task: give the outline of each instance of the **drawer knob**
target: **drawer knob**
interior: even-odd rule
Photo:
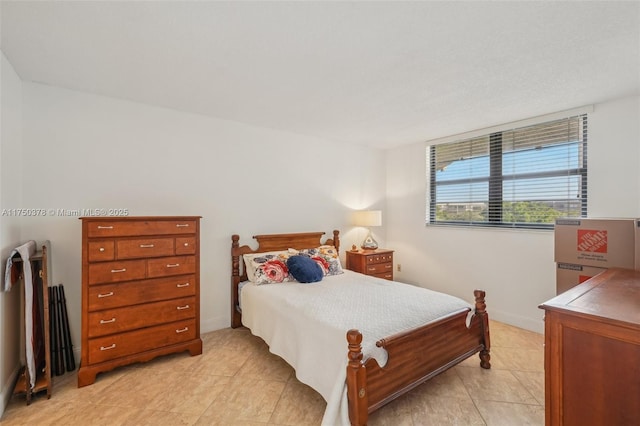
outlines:
[[[112,273],[116,273],[125,272],[126,270],[126,268],[121,268],[123,269],[112,269],[111,271]]]
[[[187,282],[183,284],[177,284],[176,287],[180,288],[187,287],[191,284],[188,282]]]
[[[166,267],[169,268],[173,268],[178,267],[181,265],[178,263],[174,263],[176,264],[167,264]]]
[[[375,272],[375,268],[368,268],[367,267],[368,271],[373,272]]]
[[[184,327],[183,329],[176,329],[176,331],[175,329],[176,333],[182,333],[188,331],[188,327]]]
[[[100,298],[109,297],[114,295],[114,293],[112,290],[111,292],[102,294],[98,294],[98,296],[96,297]]]
[[[189,245],[189,243],[184,243],[184,245],[183,243],[184,247],[188,247]]]
[[[154,244],[140,244],[139,247],[142,248],[153,248],[154,246]]]
[[[385,265],[386,270],[387,269],[391,269],[392,267],[392,265]]]
[[[176,227],[189,227],[189,224],[176,224]]]
[[[100,252],[104,252],[105,250],[105,248],[104,247],[100,247],[99,250]]]
[[[177,310],[183,310],[188,309],[191,307],[188,304],[184,306],[179,306],[178,305]]]
[[[97,226],[97,229],[113,229],[113,226],[99,226],[101,225]]]
[[[116,344],[114,343],[109,346],[101,346],[100,349],[102,351],[113,349],[116,347]]]
[[[116,318],[114,317],[109,320],[100,320],[100,324],[105,324],[112,323],[116,321]]]

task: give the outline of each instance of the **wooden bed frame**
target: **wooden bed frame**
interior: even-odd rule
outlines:
[[[357,330],[353,329],[345,333],[348,344],[347,391],[351,425],[366,425],[370,413],[426,381],[478,352],[481,368],[490,369],[490,344],[488,315],[485,309],[485,291],[475,290],[475,309],[469,327],[466,326],[466,319],[470,309],[464,309],[453,313],[435,322],[379,340],[376,345],[385,349],[389,355],[385,367],[380,367],[375,359],[371,358],[364,362],[361,345],[363,335]],[[238,303],[238,284],[248,279],[242,254],[286,250],[290,248],[302,249],[318,247],[322,244],[334,245],[339,251],[339,231],[333,230],[333,238],[321,243],[323,232],[258,235],[253,237],[260,245],[254,250],[247,245],[239,246],[239,235],[232,235],[231,326],[235,328],[242,326],[240,309]]]

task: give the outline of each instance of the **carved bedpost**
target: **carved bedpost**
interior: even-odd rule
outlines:
[[[238,285],[240,281],[239,256],[235,253],[239,247],[239,235],[232,235],[232,249],[231,247],[232,265],[231,288],[232,293],[231,320],[231,327],[236,328],[242,325],[240,312],[238,310]]]
[[[232,236],[232,276],[238,276],[238,278],[240,274],[239,271],[239,257],[238,255],[234,255],[234,251],[239,248],[239,235],[235,234],[233,235]]]
[[[333,241],[337,252],[339,253],[340,242],[339,235],[339,230],[333,230]]]
[[[366,369],[362,362],[363,355],[361,345],[362,339],[362,335],[358,330],[352,329],[347,332],[348,349],[349,347],[348,358],[349,360],[347,368],[347,393],[349,404],[349,417],[351,425],[360,426],[366,425],[368,418],[368,399],[366,377]]]
[[[481,290],[474,290],[475,302],[475,314],[479,317],[483,334],[484,345],[484,349],[480,351],[479,356],[481,361],[480,364],[482,368],[488,369],[491,367],[490,360],[490,343],[488,315],[486,311],[485,292]]]

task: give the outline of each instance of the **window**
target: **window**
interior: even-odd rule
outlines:
[[[455,225],[492,226],[522,228],[553,228],[556,217],[585,217],[587,213],[587,114],[519,128],[496,132],[468,139],[426,147],[429,176],[429,185],[427,222],[436,225]]]

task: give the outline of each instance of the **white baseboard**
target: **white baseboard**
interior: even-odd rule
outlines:
[[[490,319],[505,323],[513,326],[525,329],[531,331],[543,334],[544,332],[544,320],[542,319],[536,320],[531,318],[498,311],[491,309],[493,310],[488,310]]]
[[[205,319],[201,319],[200,330],[201,334],[230,327],[230,318],[223,316],[216,317]]]

